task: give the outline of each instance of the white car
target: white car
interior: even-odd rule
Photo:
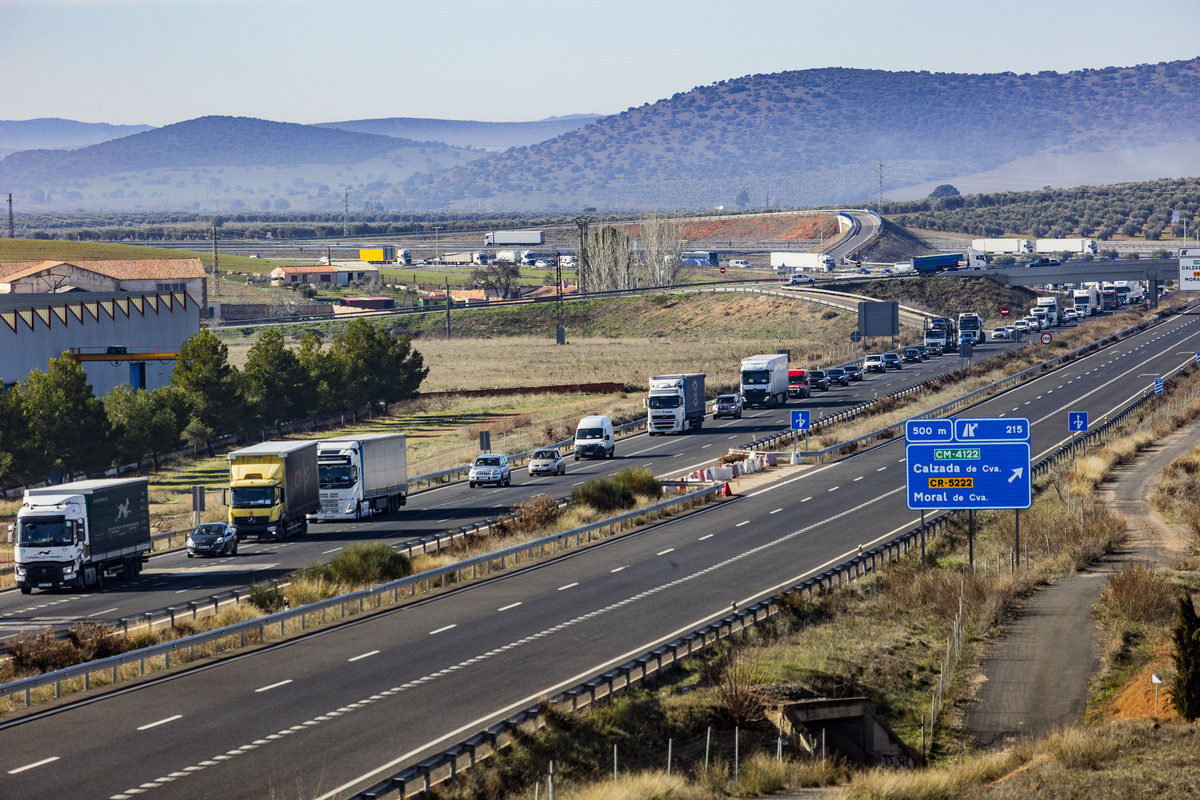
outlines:
[[[507,458],[505,454],[486,453],[477,457],[469,469],[469,487],[474,488],[477,484],[492,483],[498,486],[508,486],[511,482],[511,469]]]
[[[528,464],[528,472],[529,476],[542,475],[564,475],[566,470],[566,463],[559,449],[547,448],[535,451]]]
[[[790,276],[787,285],[814,285],[816,281],[812,276],[798,273]]]
[[[992,332],[990,337],[992,341],[1009,339],[1007,329],[1004,327],[997,327]]]

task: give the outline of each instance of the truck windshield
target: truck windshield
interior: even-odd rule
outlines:
[[[29,517],[18,520],[18,527],[17,544],[27,546],[63,546],[73,544],[74,538],[75,522],[66,520],[64,516],[49,516],[45,517]]]
[[[765,370],[757,370],[753,371],[742,371],[742,385],[768,385],[770,373]]]
[[[231,508],[239,509],[252,508],[271,508],[275,503],[276,492],[274,487],[233,487],[231,494]]]
[[[648,406],[652,409],[667,409],[678,408],[682,403],[682,398],[677,395],[661,396],[651,395],[648,399]]]
[[[336,464],[320,465],[318,470],[319,474],[319,484],[321,489],[330,489],[353,486],[357,481],[356,469],[350,465]]]

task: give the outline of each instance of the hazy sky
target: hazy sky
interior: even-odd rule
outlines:
[[[302,123],[399,116],[500,121],[530,120],[575,113],[614,113],[719,80],[753,74],[831,66],[943,72],[1058,71],[1188,59],[1200,56],[1200,0],[843,0],[839,2],[800,0],[610,0],[586,3],[566,0],[0,0],[1,120],[59,117],[91,122],[164,125],[214,113]]]

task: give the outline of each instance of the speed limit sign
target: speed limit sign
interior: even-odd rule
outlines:
[[[1053,337],[1050,333],[1046,332],[1041,334],[1040,338],[1041,344],[1047,345],[1052,342]]]

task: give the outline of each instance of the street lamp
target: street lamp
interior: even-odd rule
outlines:
[[[434,226],[435,238],[435,260],[440,261],[440,249],[438,241],[438,233],[443,226]]]

